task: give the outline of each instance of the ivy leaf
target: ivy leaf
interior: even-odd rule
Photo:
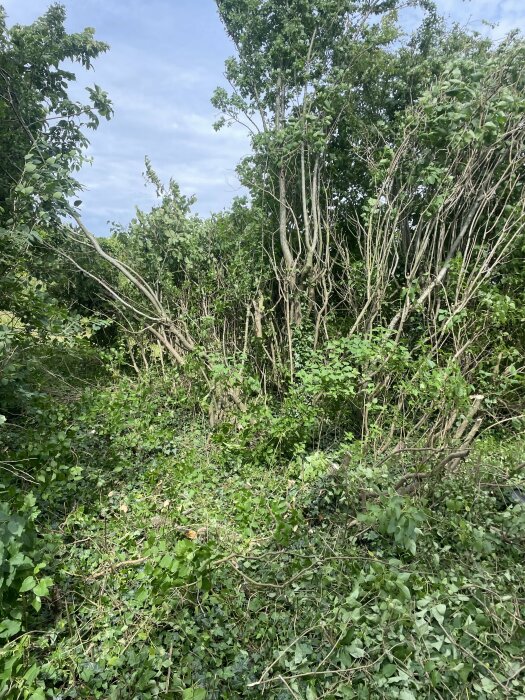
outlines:
[[[361,648],[354,645],[352,645],[348,650],[352,657],[357,658],[363,658],[365,655],[365,650]]]
[[[404,689],[399,693],[399,698],[402,700],[417,700],[416,696],[409,690],[408,689]]]
[[[443,623],[446,610],[446,605],[444,604],[440,604],[431,608],[431,613],[440,625],[441,624]]]
[[[381,675],[386,678],[390,678],[396,671],[397,669],[396,665],[395,665],[391,663],[387,663],[381,667]]]
[[[484,691],[491,693],[496,687],[496,683],[487,677],[483,677],[481,680],[481,685]]]
[[[186,689],[182,692],[182,700],[205,700],[206,696],[206,690],[199,687],[192,688]]]
[[[8,523],[8,531],[12,534],[16,536],[20,536],[24,529],[25,522],[23,518],[19,516],[12,516]]]

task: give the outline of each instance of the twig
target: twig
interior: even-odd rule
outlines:
[[[319,625],[314,625],[303,632],[290,643],[275,659],[263,672],[260,677],[259,681],[248,684],[247,688],[248,687],[254,687],[259,685],[265,682],[264,679],[270,671],[286,653],[288,651],[301,639],[306,635],[316,628]]]
[[[100,569],[96,571],[90,576],[88,580],[92,580],[100,578],[109,573],[112,573],[123,568],[139,566],[147,561],[149,557],[141,557],[141,558],[119,562],[107,568]]]
[[[451,453],[443,458],[434,469],[427,472],[415,472],[409,473],[401,477],[395,485],[394,488],[401,494],[409,494],[414,490],[416,483],[440,473],[447,464],[452,461],[455,463],[468,456],[470,452],[470,448],[466,448]],[[413,483],[406,483],[411,481]]]

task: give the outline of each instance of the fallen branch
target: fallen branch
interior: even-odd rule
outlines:
[[[406,495],[411,493],[415,490],[417,483],[423,480],[428,479],[441,473],[445,466],[451,461],[455,464],[468,456],[470,452],[470,447],[464,449],[455,451],[446,456],[439,462],[435,468],[427,472],[414,472],[406,474],[400,478],[393,488],[402,495]]]

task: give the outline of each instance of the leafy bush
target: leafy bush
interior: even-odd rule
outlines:
[[[20,511],[13,513],[8,503],[0,503],[0,614],[3,618],[0,627],[0,638],[8,639],[27,627],[27,619],[29,606],[39,613],[41,606],[41,598],[47,596],[52,580],[40,574],[47,564],[42,560],[41,545],[38,541],[34,523],[38,514],[33,496],[27,495]]]

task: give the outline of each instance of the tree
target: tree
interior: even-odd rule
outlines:
[[[370,180],[362,159],[363,145],[379,137],[370,126],[371,122],[401,109],[412,99],[409,84],[415,77],[407,75],[407,53],[397,21],[400,4],[395,0],[374,3],[333,0],[320,0],[278,2],[254,0],[217,0],[219,14],[237,50],[237,57],[227,60],[226,75],[232,87],[232,93],[217,89],[212,103],[224,113],[217,126],[233,121],[244,123],[252,132],[253,154],[239,167],[244,183],[250,188],[255,202],[271,215],[266,242],[279,283],[291,368],[293,374],[292,336],[294,326],[301,325],[304,309],[314,325],[314,346],[321,334],[327,335],[326,321],[334,290],[331,272],[336,238],[343,228],[336,212],[351,200],[354,206],[362,197]],[[420,48],[412,52],[412,66],[417,64],[429,33],[428,22],[420,32]],[[431,3],[421,3],[434,19],[435,14]],[[278,234],[274,242],[272,226]]]
[[[182,357],[168,337],[174,334],[187,350],[194,345],[176,326],[159,298],[140,274],[124,265],[107,251],[82,222],[79,212],[80,200],[75,200],[82,187],[74,175],[84,161],[84,150],[88,143],[85,129],[96,129],[100,117],[110,118],[112,111],[111,104],[105,92],[97,85],[88,89],[90,103],[73,102],[68,93],[68,84],[75,79],[75,74],[60,67],[67,59],[89,69],[96,58],[109,47],[102,42],[95,40],[93,28],[77,34],[67,34],[64,27],[65,11],[63,6],[55,4],[35,23],[27,27],[16,26],[7,31],[2,14],[3,42],[0,69],[2,108],[0,130],[0,143],[6,145],[4,176],[0,184],[7,205],[3,214],[4,226],[0,233],[13,251],[4,253],[3,264],[19,264],[19,252],[24,245],[31,244],[29,260],[33,264],[42,259],[62,260],[97,283],[114,301],[133,315],[154,322],[150,329],[180,363]],[[124,276],[141,298],[141,309],[118,293],[113,279],[115,274]],[[86,248],[90,252],[91,258],[86,267]],[[11,279],[9,272],[3,278]],[[11,139],[11,129],[16,137]]]
[[[64,28],[65,8],[59,4],[55,4],[31,26],[15,26],[8,30],[5,23],[5,11],[0,8],[1,50],[0,55],[0,146],[3,155],[0,182],[0,201],[4,202],[3,222],[11,217],[13,201],[24,173],[31,172],[36,166],[30,162],[26,163],[26,156],[36,151],[49,168],[49,175],[58,173],[58,165],[67,174],[78,169],[82,161],[82,150],[89,143],[84,128],[96,129],[100,116],[110,118],[112,111],[107,95],[97,86],[88,89],[90,102],[82,103],[71,99],[68,92],[69,83],[75,80],[75,74],[61,67],[66,60],[89,70],[97,57],[108,49],[108,45],[95,39],[93,29],[89,28],[80,33],[68,34]],[[71,179],[62,180],[57,184],[65,194],[73,194],[80,186]],[[45,191],[52,197],[57,188],[53,191],[40,189],[38,206],[46,206]]]
[[[75,80],[75,75],[62,67],[65,60],[89,69],[96,58],[109,47],[94,38],[93,28],[77,34],[68,34],[64,29],[65,11],[61,5],[54,5],[32,25],[7,28],[4,11],[0,7],[0,148],[2,152],[0,171],[0,294],[2,369],[7,382],[3,386],[3,396],[18,400],[38,373],[39,345],[44,345],[50,337],[73,337],[83,335],[78,314],[68,314],[69,299],[65,304],[58,301],[52,290],[55,279],[63,273],[59,260],[44,243],[44,238],[55,242],[60,236],[57,228],[67,197],[76,195],[81,187],[73,175],[82,163],[84,149],[88,142],[85,128],[96,128],[100,116],[111,117],[111,106],[105,93],[97,86],[89,89],[89,101],[85,104],[73,101],[68,94],[69,83]],[[34,367],[29,357],[35,360]]]

